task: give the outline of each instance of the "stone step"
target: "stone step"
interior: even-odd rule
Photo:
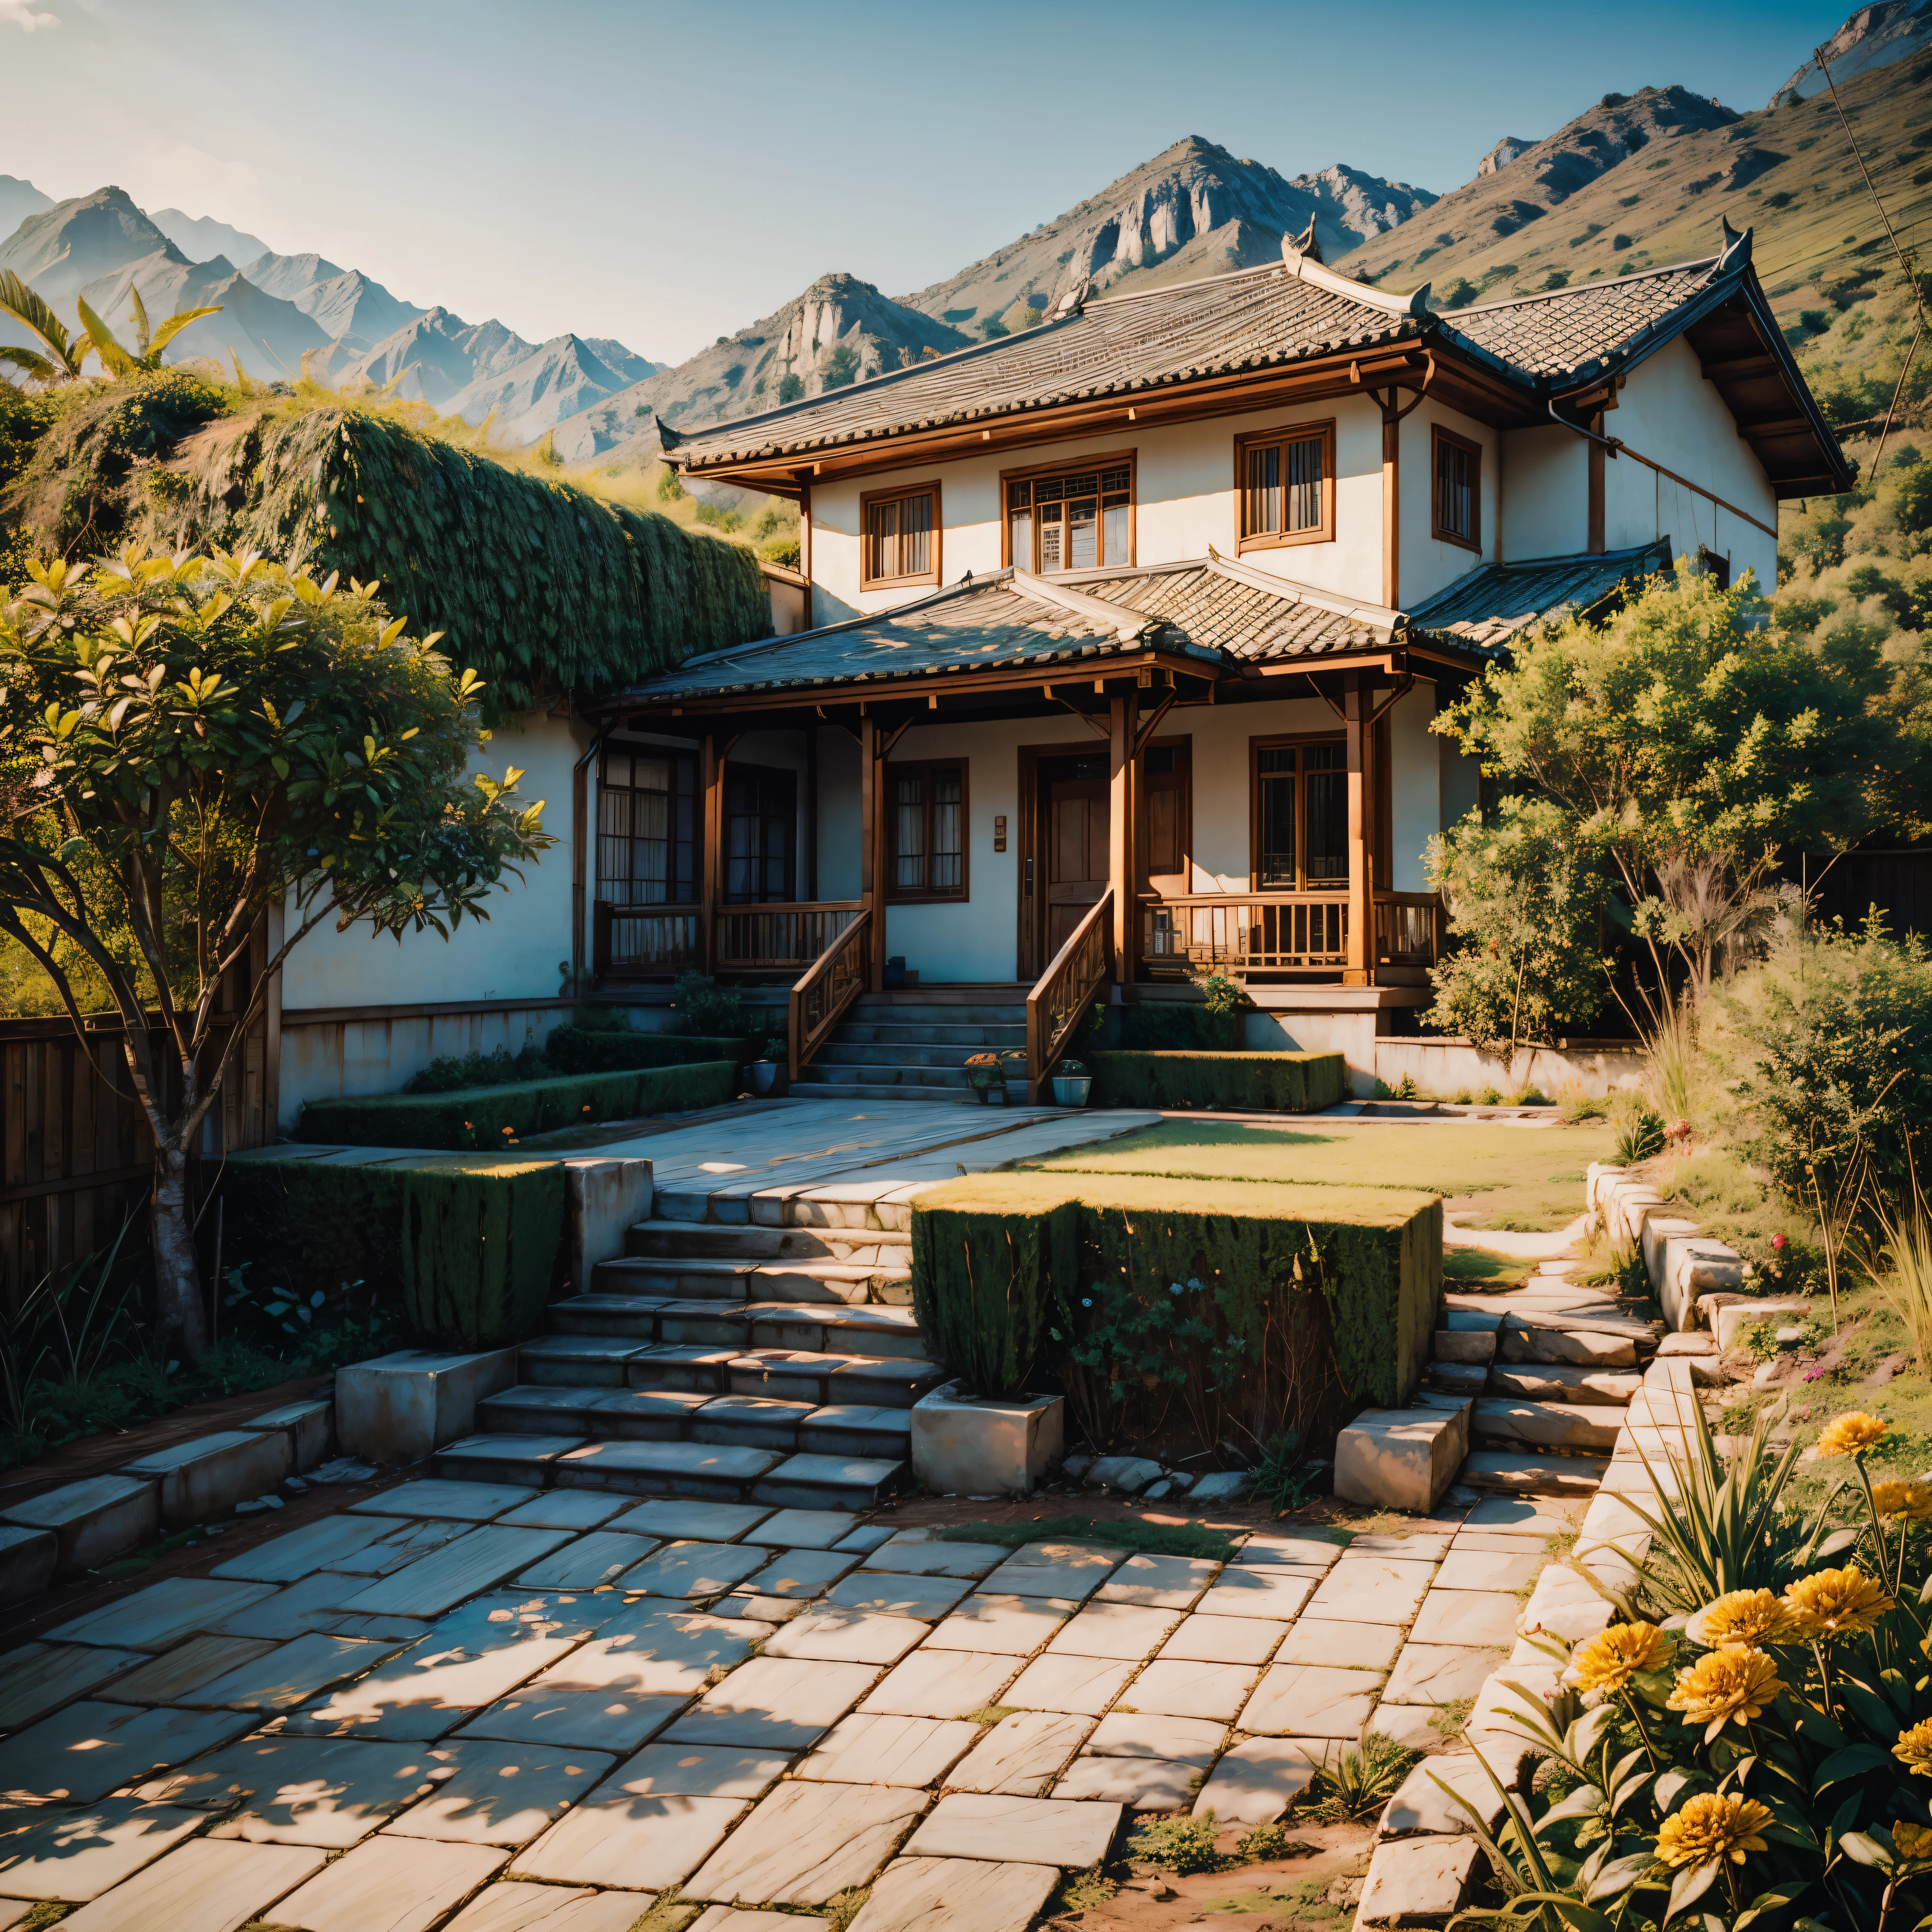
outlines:
[[[757,1262],[818,1261],[878,1265],[899,1273],[910,1269],[910,1235],[895,1230],[856,1228],[832,1235],[812,1228],[753,1224],[739,1225],[676,1220],[656,1220],[634,1224],[626,1232],[626,1258],[664,1260],[692,1258]]]
[[[922,1360],[896,1360],[767,1348],[736,1357],[726,1366],[727,1386],[730,1393],[811,1402],[815,1406],[848,1405],[908,1409],[921,1396],[946,1378],[938,1364]]]
[[[902,1359],[922,1359],[926,1350],[910,1309],[872,1304],[775,1302],[723,1303],[598,1293],[553,1302],[548,1313],[554,1335],[633,1338],[639,1346],[654,1342],[752,1348],[802,1349],[816,1352],[832,1349]]]
[[[910,1456],[910,1411],[906,1408],[853,1404],[824,1406],[813,1411],[800,1426],[800,1450],[832,1456],[902,1460]]]
[[[842,1026],[872,1025],[941,1026],[1024,1025],[1024,998],[1007,1002],[956,1003],[937,1001],[906,1003],[862,996],[841,1023]]]
[[[1594,1496],[1609,1468],[1609,1459],[1597,1455],[1545,1456],[1496,1450],[1473,1450],[1462,1466],[1460,1480],[1470,1486],[1483,1491],[1514,1495],[1588,1498]]]
[[[872,1509],[906,1486],[910,1466],[904,1461],[802,1452],[786,1460],[752,1485],[750,1499],[779,1508],[859,1512]]]
[[[1486,1376],[1489,1394],[1538,1401],[1582,1405],[1621,1409],[1630,1403],[1644,1386],[1642,1376],[1633,1368],[1619,1370],[1570,1364],[1492,1364]]]
[[[1635,1369],[1641,1359],[1638,1337],[1598,1328],[1574,1329],[1550,1327],[1513,1317],[1499,1326],[1496,1336],[1496,1359],[1506,1363],[1566,1364],[1598,1369]]]
[[[1473,1438],[1487,1443],[1606,1453],[1613,1448],[1624,1420],[1622,1408],[1588,1406],[1572,1402],[1526,1400],[1492,1396],[1476,1400],[1472,1420]]]
[[[912,1101],[940,1104],[980,1105],[974,1091],[962,1081],[956,1085],[908,1082],[902,1083],[880,1078],[879,1070],[824,1070],[835,1077],[824,1078],[815,1065],[806,1070],[808,1077],[793,1083],[789,1090],[792,1096],[832,1100],[844,1103],[866,1101]],[[866,1078],[859,1081],[836,1077],[842,1072],[864,1072]]]
[[[600,1263],[593,1271],[593,1295],[726,1303],[810,1302],[860,1306],[874,1302],[910,1303],[909,1243],[884,1266],[814,1259],[730,1262],[720,1258],[662,1260],[628,1256]]]
[[[964,1060],[976,1048],[967,1044],[842,1040],[836,1036],[823,1045],[814,1058],[814,1065],[846,1067],[884,1066],[942,1071],[965,1078]],[[1012,1048],[1016,1051],[1024,1048],[1024,1028]]]

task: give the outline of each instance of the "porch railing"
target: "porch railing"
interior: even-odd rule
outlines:
[[[1441,949],[1442,906],[1436,893],[1377,893],[1376,899],[1376,954],[1378,963],[1425,967],[1434,964]]]
[[[1334,970],[1346,965],[1351,897],[1346,890],[1297,893],[1231,892],[1143,898],[1142,903],[1142,956],[1150,973],[1159,977],[1226,965],[1240,972]],[[1433,893],[1377,892],[1373,904],[1376,963],[1427,967],[1438,956],[1442,916],[1439,901]]]
[[[646,974],[676,974],[698,968],[702,959],[700,910],[694,905],[624,908],[599,902],[596,907],[595,956],[596,971]]]
[[[717,914],[716,970],[721,971],[800,970],[814,963],[863,910],[862,900],[724,906]]]
[[[826,945],[791,989],[788,1004],[789,1076],[795,1080],[867,984],[871,912],[862,908]]]
[[[1030,1104],[1037,1101],[1040,1087],[1095,994],[1111,980],[1112,968],[1112,889],[1104,892],[1080,921],[1029,994],[1026,1004],[1028,1098]]]

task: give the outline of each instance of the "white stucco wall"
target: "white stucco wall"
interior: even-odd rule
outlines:
[[[1480,564],[1494,559],[1497,503],[1496,431],[1426,398],[1400,425],[1399,595],[1401,608],[1412,609]],[[1479,552],[1433,536],[1433,428],[1438,424],[1481,449],[1479,476]],[[1381,596],[1378,560],[1373,596]]]
[[[1516,561],[1577,554],[1586,549],[1588,533],[1588,484],[1586,442],[1570,430],[1554,426],[1505,432],[1502,438],[1502,560]]]

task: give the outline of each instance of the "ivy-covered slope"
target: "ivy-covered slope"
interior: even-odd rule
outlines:
[[[0,497],[0,517],[19,542],[77,557],[138,539],[254,552],[381,584],[384,602],[417,630],[444,632],[446,653],[488,680],[494,713],[516,714],[568,694],[616,688],[704,652],[768,634],[770,611],[759,567],[751,551],[513,469],[370,412],[244,398],[180,371],[167,372],[61,406]]]

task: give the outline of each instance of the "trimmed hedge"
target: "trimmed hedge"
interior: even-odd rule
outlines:
[[[1395,1188],[1178,1181],[1153,1176],[1025,1172],[966,1178],[923,1190],[912,1200],[912,1286],[920,1326],[942,1361],[979,1393],[1007,1396],[1029,1391],[1036,1369],[1063,1381],[1093,1442],[1108,1442],[1127,1408],[1181,1400],[1208,1448],[1232,1418],[1262,1441],[1288,1426],[1308,1434],[1336,1423],[1348,1406],[1400,1405],[1413,1395],[1426,1362],[1442,1286],[1442,1204],[1437,1196]]]
[[[1240,1009],[1218,1015],[1202,1004],[1142,1000],[1119,1007],[1119,1046],[1123,1051],[1222,1052],[1240,1050],[1244,1013]]]
[[[566,1074],[578,1075],[728,1060],[742,1065],[754,1059],[762,1048],[764,1036],[717,1036],[597,1030],[567,1025],[554,1028],[545,1040],[544,1050],[548,1058]]]
[[[300,1141],[383,1147],[484,1150],[512,1144],[524,1137],[575,1125],[586,1125],[660,1112],[696,1109],[729,1102],[737,1093],[737,1065],[727,1059],[416,1095],[396,1094],[312,1101],[304,1106],[296,1135]]]
[[[1090,1056],[1094,1083],[1090,1099],[1095,1106],[1113,1107],[1237,1108],[1296,1112],[1318,1112],[1335,1105],[1346,1096],[1346,1073],[1343,1058],[1340,1053],[1136,1052],[1103,1052]]]
[[[287,1276],[296,1289],[339,1289],[349,1280],[369,1284],[370,1304],[398,1313],[423,1343],[471,1350],[514,1346],[538,1332],[560,1274],[566,1212],[566,1172],[562,1162],[456,1156],[369,1160],[268,1153],[236,1156],[227,1163],[222,1182],[230,1255]]]

